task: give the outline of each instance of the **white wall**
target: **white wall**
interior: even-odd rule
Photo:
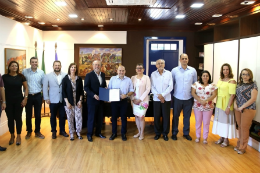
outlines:
[[[214,50],[213,52],[214,47],[213,44],[207,44],[209,45],[204,45],[204,70],[205,70],[209,71],[212,77],[213,77],[213,56],[214,56],[213,54]]]
[[[214,72],[213,83],[217,84],[218,81],[220,77],[220,69],[223,64],[226,63],[231,64],[229,65],[231,66],[234,76],[235,81],[237,78],[237,73],[238,55],[238,40],[232,40],[234,41],[229,41],[225,42],[217,43],[214,44]]]
[[[38,44],[38,56],[40,61],[41,61],[41,55],[39,52],[42,52],[42,49],[39,48],[42,47],[42,31],[31,27],[20,23],[2,16],[0,14],[0,21],[1,25],[0,36],[0,73],[3,74],[5,73],[4,64],[5,60],[4,59],[4,48],[6,48],[21,49],[26,50],[26,63],[28,68],[29,66],[29,58],[35,55],[35,51],[34,46],[36,40]],[[3,111],[0,121],[0,135],[8,131],[7,121],[7,117],[6,116],[5,111]],[[25,114],[23,112],[23,119],[25,118]]]
[[[55,59],[55,44],[57,41],[57,49],[58,59],[61,61],[62,65],[62,70],[66,72],[68,68],[70,63],[74,62],[74,44],[126,44],[127,42],[127,32],[125,31],[43,31],[43,39],[45,43],[45,63],[48,64],[52,64]],[[46,69],[46,73],[48,73],[52,71],[52,65],[45,65]]]

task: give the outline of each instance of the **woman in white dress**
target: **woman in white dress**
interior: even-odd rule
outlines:
[[[139,140],[145,139],[144,138],[145,119],[145,115],[148,108],[149,102],[149,95],[151,86],[149,77],[143,74],[144,70],[143,64],[139,63],[136,66],[136,71],[137,75],[131,77],[131,79],[133,83],[134,89],[134,93],[131,97],[133,109],[133,114],[135,115],[135,119],[138,131],[138,132],[135,136],[134,134],[134,138],[138,138],[139,136]]]

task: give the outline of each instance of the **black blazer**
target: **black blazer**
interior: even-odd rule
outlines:
[[[95,93],[97,95],[99,95],[99,87],[100,87],[104,88],[107,87],[105,79],[105,75],[102,71],[101,74],[102,82],[100,86],[100,84],[97,76],[95,72],[93,71],[89,73],[88,73],[85,78],[84,83],[84,89],[87,93],[87,103],[90,104],[98,104],[99,102],[94,97]]]
[[[66,106],[66,101],[65,103],[64,98],[67,98],[69,103],[73,106],[74,106],[74,101],[73,94],[72,85],[70,80],[67,74],[63,79],[62,82],[62,97],[64,106]],[[80,99],[80,97],[81,95],[83,100],[84,93],[83,88],[83,84],[82,79],[83,78],[79,77],[78,78],[76,81],[76,102],[75,104],[77,104]]]

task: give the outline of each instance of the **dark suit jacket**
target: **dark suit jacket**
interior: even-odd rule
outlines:
[[[100,84],[96,74],[93,70],[92,72],[88,73],[85,78],[84,83],[84,89],[87,93],[87,103],[90,104],[99,104],[99,100],[98,102],[94,97],[95,93],[97,95],[99,95],[99,87],[105,88],[106,87],[107,87],[105,79],[105,75],[102,71],[101,74],[102,82],[100,86]]]
[[[64,98],[67,98],[69,103],[73,106],[74,106],[74,102],[72,86],[71,82],[67,74],[63,79],[62,82],[62,97],[64,105],[65,107],[66,105],[66,101],[65,103]],[[76,105],[80,99],[80,97],[81,95],[83,100],[84,93],[83,88],[83,84],[82,79],[83,78],[79,77],[78,78],[76,81]]]

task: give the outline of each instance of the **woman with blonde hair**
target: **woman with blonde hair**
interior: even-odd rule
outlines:
[[[236,136],[236,129],[234,111],[233,106],[233,102],[235,97],[236,91],[236,82],[233,78],[232,67],[228,64],[226,63],[221,66],[220,73],[220,78],[217,84],[218,92],[217,97],[217,101],[215,111],[214,121],[213,124],[212,133],[220,136],[219,140],[214,143],[219,144],[221,144],[220,147],[225,147],[229,145],[229,138],[235,138]]]
[[[249,137],[249,130],[251,126],[253,118],[255,117],[256,111],[256,101],[258,92],[258,88],[256,84],[253,80],[253,74],[251,70],[247,68],[246,68],[241,71],[237,88],[236,89],[236,98],[234,104],[235,113],[236,121],[238,125],[239,136],[236,147],[234,147],[234,150],[239,154],[244,154],[246,151],[248,141]]]

